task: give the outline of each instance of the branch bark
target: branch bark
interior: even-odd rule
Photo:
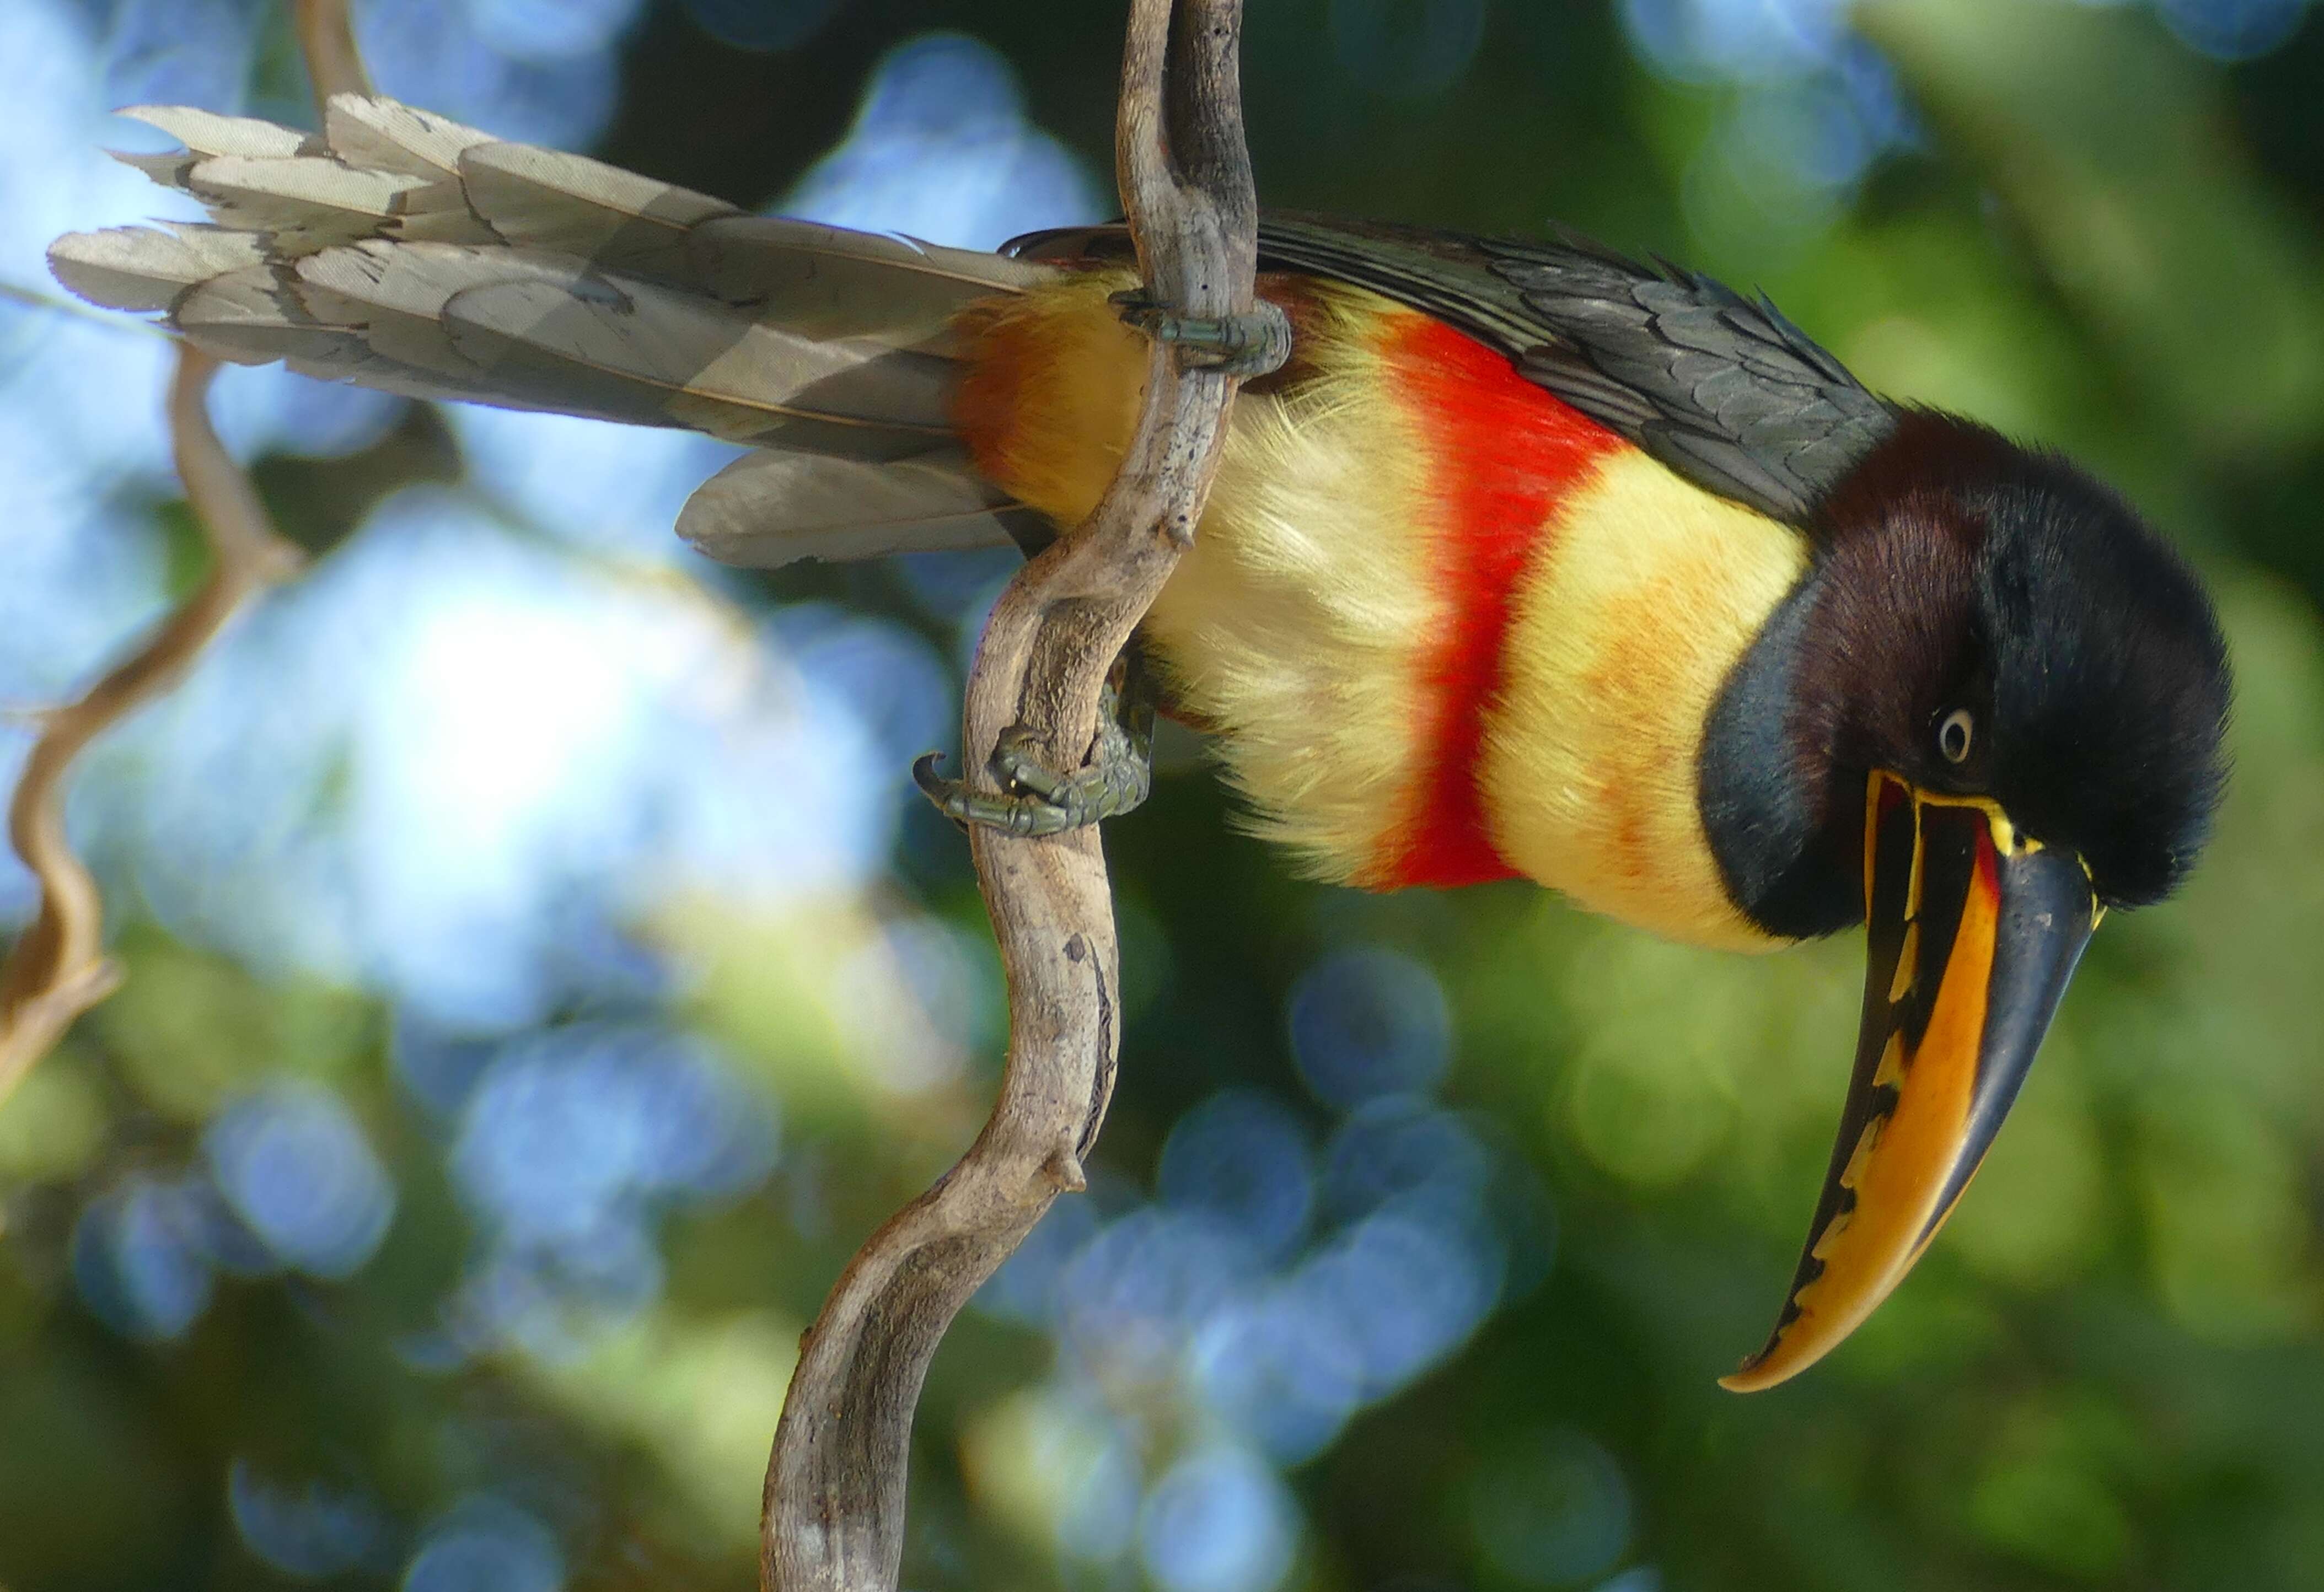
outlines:
[[[1010,1016],[1008,1065],[992,1116],[969,1152],[929,1191],[890,1219],[846,1265],[803,1346],[769,1463],[762,1527],[762,1584],[772,1592],[891,1592],[900,1567],[909,1434],[926,1371],[948,1323],[1063,1192],[1077,1191],[1111,1091],[1118,1054],[1118,946],[1102,851],[1095,830],[1025,840],[978,828],[970,842],[1007,974]],[[1153,345],[1140,422],[1111,490],[1086,523],[1026,566],[1002,594],[983,633],[967,686],[962,747],[971,778],[991,784],[986,762],[1001,732],[1014,722],[1030,727],[1052,767],[1082,763],[1094,741],[1102,680],[1194,535],[1213,476],[1237,380],[1212,370],[1181,370],[1167,347]],[[1132,0],[1117,133],[1117,175],[1146,282],[1157,301],[1188,317],[1225,317],[1252,309],[1258,207],[1242,132],[1238,69],[1241,0]]]
[[[318,115],[325,114],[329,97],[344,92],[369,97],[374,91],[354,33],[347,0],[290,0],[293,26],[309,73]]]

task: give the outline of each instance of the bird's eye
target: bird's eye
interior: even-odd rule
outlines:
[[[1967,709],[1956,709],[1946,715],[1940,722],[1937,739],[1941,754],[1950,762],[1960,764],[1967,759],[1973,741],[1974,722],[1972,715]]]

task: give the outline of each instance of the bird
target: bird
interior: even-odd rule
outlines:
[[[1661,259],[1641,262],[1570,231],[1527,240],[1285,214],[1261,218],[1257,294],[1290,334],[1278,367],[1245,382],[1198,530],[1139,631],[1168,712],[1208,732],[1250,824],[1312,878],[1376,891],[1529,879],[1593,911],[1670,940],[1749,953],[1865,926],[1868,973],[1852,1072],[1805,1246],[1766,1344],[1723,1383],[1753,1391],[1793,1377],[1843,1341],[1911,1269],[1947,1219],[2003,1122],[2100,916],[2163,900],[2195,866],[2222,796],[2231,673],[2217,617],[2193,569],[2123,497],[2055,452],[1868,390],[1771,303]],[[1097,504],[1131,437],[1155,334],[1229,360],[1233,339],[1142,301],[1124,226],[1066,228],[984,253],[764,216],[582,157],[503,141],[384,97],[338,96],[314,133],[177,106],[129,109],[185,147],[121,157],[206,204],[209,221],[67,235],[50,252],[57,279],[93,303],[146,313],[215,354],[414,395],[691,428],[749,446],[687,502],[676,530],[713,559],[748,566],[1050,540]],[[1019,763],[998,814],[949,795],[959,814],[1081,821],[1057,792],[1087,773]]]

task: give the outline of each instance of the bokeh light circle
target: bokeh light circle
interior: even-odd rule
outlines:
[[[1356,948],[1333,952],[1302,976],[1288,998],[1288,1024],[1294,1059],[1304,1080],[1321,1100],[1336,1106],[1352,1106],[1379,1096],[1422,1092],[1434,1087],[1450,1062],[1452,1021],[1443,992],[1433,971],[1401,952],[1376,948]]]

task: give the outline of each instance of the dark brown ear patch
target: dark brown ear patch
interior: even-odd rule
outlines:
[[[1977,572],[1984,529],[1943,485],[1921,474],[1924,442],[1910,422],[1842,486],[1817,518],[1818,595],[1803,630],[1795,681],[1794,733],[1798,741],[1859,769],[1895,768],[1942,789],[1951,768],[1938,766],[1929,726],[1949,707],[1960,683],[1978,674]]]

